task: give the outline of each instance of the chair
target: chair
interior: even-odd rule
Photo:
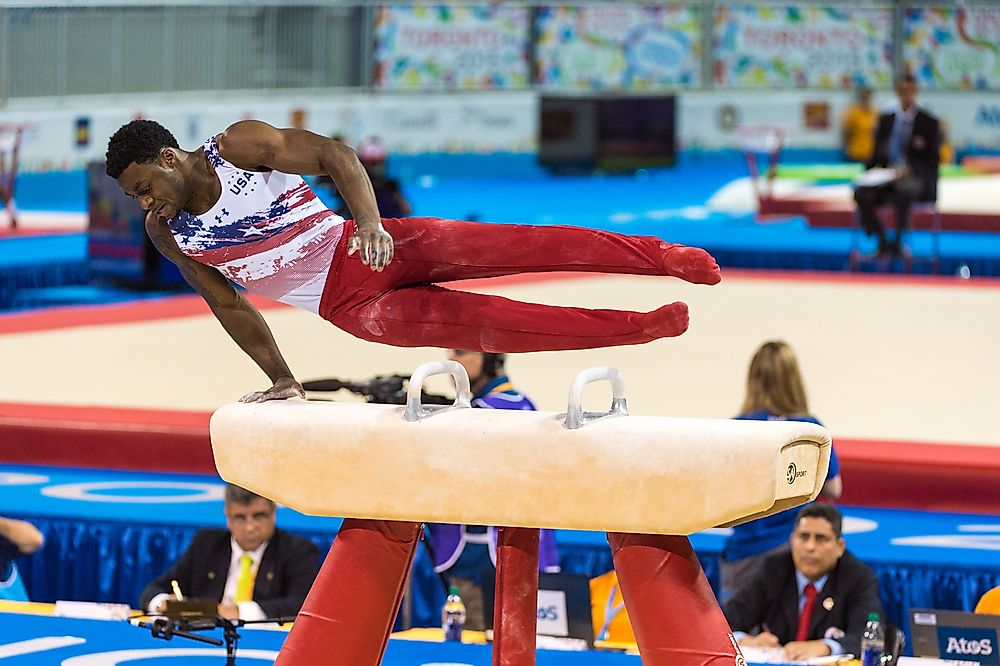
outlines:
[[[990,614],[1000,614],[1000,586],[993,588],[982,595],[975,608],[975,613]]]
[[[885,642],[882,660],[882,666],[896,666],[905,646],[906,639],[903,630],[894,623],[887,620],[885,624]]]
[[[904,272],[913,273],[913,263],[925,261],[931,263],[931,273],[940,274],[940,245],[941,213],[936,201],[913,202],[910,209],[911,221],[919,214],[928,214],[931,218],[931,252],[929,256],[914,255],[907,238],[913,231],[912,225],[904,233],[900,240]],[[886,272],[894,260],[894,257],[873,253],[863,253],[860,248],[863,233],[860,221],[860,214],[856,207],[854,212],[849,257],[849,270],[853,272],[858,270],[863,263],[874,263],[880,272]],[[884,219],[885,214],[894,212],[893,204],[885,204],[877,207],[876,214]]]

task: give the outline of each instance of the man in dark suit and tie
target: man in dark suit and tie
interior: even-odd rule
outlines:
[[[848,551],[841,535],[842,521],[837,509],[829,505],[814,502],[799,510],[790,542],[790,552],[778,552],[765,559],[757,576],[745,586],[737,590],[725,608],[725,614],[740,645],[760,647],[783,647],[786,658],[797,661],[824,655],[860,654],[860,641],[870,612],[881,612],[875,574]]]
[[[199,530],[186,551],[169,570],[147,585],[141,596],[141,607],[152,613],[162,612],[165,600],[179,594],[185,597],[219,600],[218,614],[230,619],[256,620],[297,614],[317,574],[319,563],[319,549],[311,541],[276,528],[276,507],[274,502],[230,483],[226,486],[224,508],[228,530],[208,529]]]
[[[919,107],[916,102],[918,89],[915,77],[907,73],[897,82],[896,91],[900,106],[896,110],[880,116],[875,136],[875,150],[867,168],[883,168],[895,170],[893,181],[883,184],[857,187],[855,193],[861,224],[867,235],[877,234],[879,242],[878,253],[898,256],[901,252],[900,239],[908,224],[910,207],[915,202],[936,201],[938,173],[940,159],[940,127],[938,119]],[[896,213],[896,237],[890,241],[876,212],[877,206],[893,202]]]

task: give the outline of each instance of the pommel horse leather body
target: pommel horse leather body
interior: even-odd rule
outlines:
[[[579,408],[582,386],[595,377],[576,380],[567,413],[464,409],[461,377],[452,364],[427,364],[456,375],[460,394],[455,406],[432,412],[422,407],[294,401],[226,405],[212,415],[211,436],[218,471],[223,478],[309,515],[348,516],[276,664],[377,666],[384,651],[423,521],[606,531],[644,664],[656,666],[733,666],[743,659],[685,535],[711,527],[736,524],[802,504],[818,496],[827,474],[831,438],[824,428],[808,423],[627,416],[620,376],[610,369],[592,369],[613,384],[616,399],[610,414],[587,414]],[[517,579],[536,572],[537,544],[514,530],[498,560],[498,582],[504,583],[505,561]],[[526,655],[522,611],[511,612],[522,621],[506,625],[523,640],[497,639],[493,664],[516,666],[534,663],[533,649]],[[508,659],[496,654],[503,643],[516,646]],[[427,373],[409,386],[417,396]],[[506,616],[498,612],[498,634]],[[498,589],[498,608],[506,593]]]

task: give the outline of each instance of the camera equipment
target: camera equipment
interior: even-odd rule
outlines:
[[[151,622],[135,621],[134,626],[150,630],[153,638],[171,640],[174,636],[217,646],[226,645],[226,666],[235,666],[236,650],[240,636],[237,629],[247,624],[268,623],[286,624],[295,620],[295,616],[271,618],[260,620],[231,620],[218,615],[208,615],[186,614],[178,617],[160,616],[151,616]],[[202,636],[193,632],[210,630],[222,627],[224,639]]]
[[[409,377],[402,375],[396,375],[375,376],[366,381],[356,382],[331,378],[307,381],[302,383],[303,388],[308,391],[325,392],[333,392],[341,390],[345,390],[364,397],[368,403],[406,405]],[[449,397],[423,392],[421,401],[425,404],[434,404],[445,405],[453,403],[453,399]]]

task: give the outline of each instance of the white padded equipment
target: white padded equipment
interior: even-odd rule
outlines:
[[[805,503],[818,496],[827,475],[831,439],[825,428],[809,423],[637,416],[625,414],[624,385],[615,369],[593,369],[575,384],[568,411],[577,416],[578,427],[567,428],[565,413],[466,409],[468,380],[458,364],[441,362],[421,367],[410,381],[411,404],[404,406],[291,400],[225,405],[211,419],[212,446],[219,474],[226,480],[309,515],[683,535],[712,527],[736,524]],[[436,409],[418,405],[423,376],[448,371],[456,376],[460,394],[455,406]],[[616,401],[609,415],[587,414],[578,408],[582,385],[596,378],[611,379]]]

